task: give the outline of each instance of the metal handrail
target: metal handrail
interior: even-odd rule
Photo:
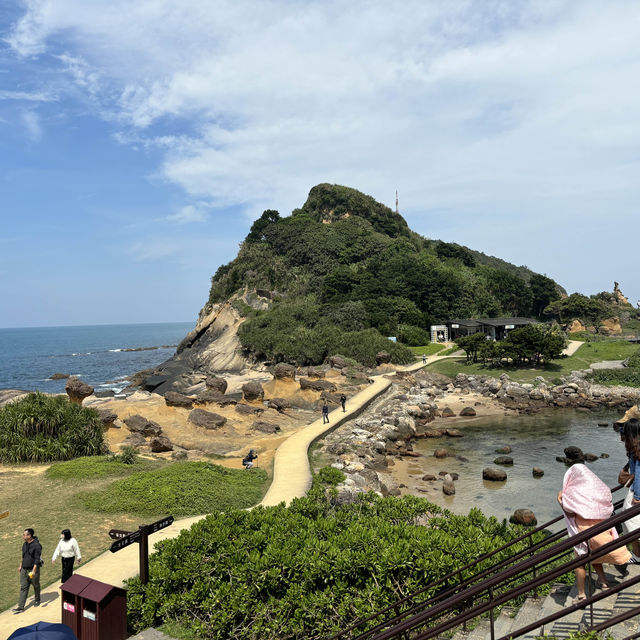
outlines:
[[[452,596],[420,613],[373,636],[371,640],[389,640],[409,631],[423,626],[430,620],[448,611],[465,602],[472,601],[486,591],[492,591],[507,579],[526,572],[542,562],[557,557],[573,547],[595,536],[628,519],[640,514],[640,503],[619,514],[615,515],[566,540],[560,542],[515,566],[500,572],[483,582]],[[435,626],[415,637],[422,639],[431,638],[491,610],[544,584],[576,568],[594,561],[615,549],[637,539],[637,532],[632,531],[583,556],[576,558],[521,585],[515,587],[489,600],[466,609],[463,613]],[[606,595],[600,594],[574,607],[582,608]],[[640,581],[640,576],[618,586],[617,591]],[[511,631],[510,636],[515,637],[521,634]],[[559,617],[574,609],[570,607]],[[607,594],[614,592],[608,589]]]
[[[461,577],[464,572],[491,558],[528,538],[531,542],[535,534],[542,532],[563,519],[561,515],[527,532],[496,549],[481,555],[465,565],[436,580],[428,585],[400,599],[363,619],[358,620],[347,628],[331,636],[326,640],[337,640],[342,639],[352,632],[369,622],[393,611],[397,614],[386,619],[369,629],[355,636],[354,640],[364,640],[378,631],[396,623],[417,611],[425,608],[447,596],[460,591],[473,583],[484,578],[504,566],[521,559],[567,535],[566,528],[547,537],[543,540],[521,551],[498,562],[494,565],[460,581],[427,599],[414,604],[400,613],[397,613],[399,608],[407,602],[415,600],[418,596],[443,584],[447,584]],[[621,490],[625,485],[619,484],[611,489],[612,493]],[[622,506],[622,499],[613,505],[616,510]],[[587,538],[593,537],[591,533]]]

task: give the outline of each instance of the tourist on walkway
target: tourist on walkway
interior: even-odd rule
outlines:
[[[39,606],[41,593],[40,586],[40,567],[42,563],[41,558],[42,547],[32,528],[26,528],[23,533],[22,560],[19,566],[20,582],[20,592],[18,606],[12,610],[17,614],[24,611],[30,585],[33,585],[34,591],[34,606]]]
[[[340,401],[342,408],[343,412],[346,412],[346,396],[343,394],[342,393],[340,397]]]
[[[64,529],[61,533],[61,538],[56,548],[52,557],[52,563],[55,563],[56,559],[61,556],[62,569],[61,582],[66,582],[72,576],[75,559],[80,565],[81,559],[81,555],[77,541],[73,538],[69,529]]]
[[[584,464],[584,454],[579,448],[574,446],[565,448],[564,452],[571,465],[565,474],[562,489],[558,494],[558,501],[563,510],[569,536],[577,535],[611,516],[613,512],[612,495],[607,485]],[[603,563],[618,565],[625,565],[631,556],[625,546],[622,546],[599,558],[592,563],[600,582],[600,588],[604,590],[609,588],[603,568]],[[576,556],[586,555],[588,548],[594,551],[618,537],[616,530],[612,528],[574,547]],[[586,596],[585,589],[586,572],[584,566],[575,569],[578,590],[577,601],[584,600]]]
[[[322,407],[322,412],[323,424],[329,423],[329,416],[328,418],[329,409],[327,404],[325,400],[324,403]]]
[[[628,470],[625,478],[620,478],[629,488],[623,504],[623,509],[627,509],[635,505],[640,504],[640,421],[634,418],[621,425],[621,438],[625,445],[626,452],[628,457],[628,464],[624,467]],[[622,523],[623,530],[627,533],[633,531],[640,530],[640,514]],[[636,539],[631,543],[634,556],[630,561],[634,564],[640,564],[640,540]]]
[[[423,353],[422,356],[422,360],[423,364],[426,364],[427,360],[427,357],[425,353]]]

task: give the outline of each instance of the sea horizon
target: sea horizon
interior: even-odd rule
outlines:
[[[56,393],[64,392],[66,379],[51,380],[53,374],[76,375],[99,391],[110,389],[117,393],[129,384],[129,377],[136,372],[156,366],[173,355],[178,344],[194,326],[196,322],[106,324],[0,328],[0,389],[18,389]]]

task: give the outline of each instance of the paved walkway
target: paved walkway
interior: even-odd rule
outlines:
[[[329,424],[322,424],[321,418],[311,423],[285,440],[275,452],[272,484],[260,504],[266,506],[276,505],[283,501],[288,504],[293,498],[304,496],[311,485],[311,473],[307,451],[310,445],[324,434],[356,416],[391,385],[391,378],[381,375],[374,377],[371,384],[347,401],[347,411],[343,413],[340,407],[329,413]],[[109,551],[78,567],[76,573],[113,585],[121,585],[125,580],[138,574],[139,567],[138,544],[133,544],[114,554]],[[7,638],[15,629],[40,621],[61,622],[60,586],[58,582],[43,588],[41,596],[42,606],[35,608],[32,604],[32,589],[24,612],[17,615],[8,610],[0,614],[0,638]],[[164,539],[177,537],[182,530],[187,529],[206,516],[197,516],[176,521],[169,527],[151,535],[150,542],[151,546]],[[17,571],[12,571],[5,579],[14,580],[17,600],[19,583]],[[421,360],[404,368],[407,371],[416,371],[424,366]],[[438,360],[442,357],[436,354],[427,358],[427,364]]]

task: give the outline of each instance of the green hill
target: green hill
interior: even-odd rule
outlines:
[[[338,352],[370,364],[377,348],[387,350],[396,362],[407,362],[413,357],[400,345],[394,346],[382,336],[397,336],[409,344],[425,344],[429,325],[455,317],[540,316],[544,308],[564,291],[550,278],[455,244],[425,238],[411,231],[403,217],[358,190],[338,185],[320,184],[311,189],[306,203],[287,217],[268,209],[254,222],[234,261],[220,267],[212,279],[209,303],[223,302],[239,292],[255,290],[272,301],[268,310],[260,312],[243,309],[248,317],[238,333],[244,350],[256,358],[313,365]]]

